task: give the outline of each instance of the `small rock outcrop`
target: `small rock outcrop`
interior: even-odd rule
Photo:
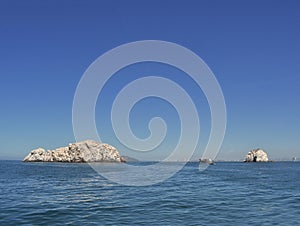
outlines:
[[[205,163],[211,165],[215,165],[215,161],[209,158],[207,159],[199,159],[200,164],[201,163]]]
[[[95,162],[124,162],[123,158],[120,155],[116,148],[108,144],[101,143],[91,140],[81,141],[83,142],[72,143],[65,147],[58,148],[54,150],[47,150],[40,148],[33,150],[24,158],[23,162],[68,162],[72,163]]]
[[[257,149],[255,149],[249,152],[248,153],[245,157],[244,163],[245,162],[268,162],[269,160],[266,152],[259,148]]]
[[[135,158],[127,156],[122,156],[122,160],[125,162],[139,162],[139,160]]]

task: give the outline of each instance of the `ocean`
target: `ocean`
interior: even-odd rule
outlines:
[[[137,187],[120,185],[107,180],[97,173],[87,164],[53,163],[23,163],[19,161],[0,161],[0,225],[60,225],[64,224],[77,225],[229,225],[300,225],[300,162],[241,163],[237,162],[219,162],[215,165],[210,166],[203,172],[199,172],[197,163],[189,163],[180,171],[172,177],[165,181],[151,186]],[[142,165],[148,163],[138,162]]]

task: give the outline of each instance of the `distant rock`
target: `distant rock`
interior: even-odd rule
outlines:
[[[211,165],[215,165],[215,161],[209,158],[207,159],[199,159],[200,164],[201,163],[205,163]]]
[[[293,156],[292,161],[297,161],[297,159],[298,158],[294,157]]]
[[[245,162],[268,162],[269,160],[266,152],[259,148],[257,149],[255,149],[249,152],[248,153],[245,157],[244,163]]]
[[[126,162],[120,155],[116,148],[108,144],[101,143],[91,140],[87,140],[82,142],[72,143],[68,145],[69,146],[46,151],[44,148],[40,148],[33,150],[24,158],[23,162],[69,162],[73,163],[94,162]]]

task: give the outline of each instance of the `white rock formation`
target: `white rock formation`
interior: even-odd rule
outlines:
[[[244,163],[245,162],[267,162],[269,161],[266,151],[265,153],[262,149],[258,148],[259,149],[255,149],[249,152],[248,153],[245,157]]]
[[[25,162],[74,162],[78,163],[85,162],[122,162],[124,161],[120,155],[117,149],[112,146],[107,144],[101,143],[91,140],[81,141],[83,142],[71,143],[67,147],[63,147],[52,150],[45,151],[42,147],[31,151],[23,160]]]

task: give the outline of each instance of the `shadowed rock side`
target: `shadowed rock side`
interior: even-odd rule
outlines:
[[[73,163],[92,162],[124,162],[117,149],[111,145],[97,142],[92,140],[81,141],[83,142],[71,143],[67,147],[63,147],[52,150],[44,151],[46,149],[40,148],[33,150],[24,158],[23,162],[69,162]]]
[[[253,150],[248,153],[245,157],[244,163],[245,162],[267,162],[269,161],[266,151],[265,153],[262,149],[258,148],[258,149]]]

